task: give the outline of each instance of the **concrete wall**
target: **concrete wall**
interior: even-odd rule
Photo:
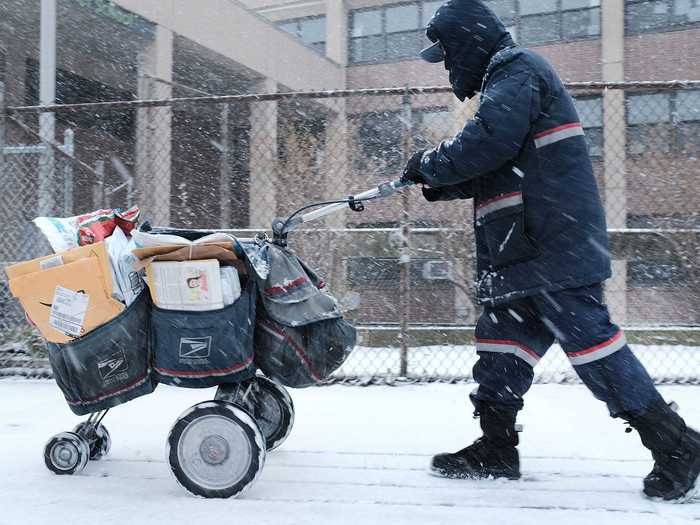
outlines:
[[[115,0],[118,5],[143,17],[167,28],[173,32],[231,59],[263,78],[269,78],[293,90],[339,89],[345,85],[345,77],[343,67],[309,50],[297,39],[268,23],[265,19],[249,10],[234,0],[208,0],[206,10],[200,3],[187,0],[166,0],[158,2],[144,2],[140,0]]]

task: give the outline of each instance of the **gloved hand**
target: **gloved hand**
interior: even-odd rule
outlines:
[[[402,176],[400,180],[404,182],[420,183],[425,184],[426,182],[420,170],[421,162],[425,150],[424,150],[413,153],[409,159],[404,169]]]
[[[454,185],[437,188],[426,187],[422,188],[422,192],[425,199],[430,202],[445,201],[449,201],[459,199],[468,199],[476,197],[476,189],[475,180],[470,180]]]

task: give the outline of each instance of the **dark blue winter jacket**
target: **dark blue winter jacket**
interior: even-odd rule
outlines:
[[[611,275],[606,223],[581,123],[572,100],[555,71],[543,58],[529,50],[515,46],[500,20],[478,0],[450,0],[438,10],[428,27],[428,36],[433,40],[439,39],[446,52],[446,63],[455,94],[462,99],[480,89],[481,97],[477,113],[453,139],[444,141],[423,156],[420,169],[432,190],[432,200],[475,197],[474,223],[477,249],[477,289],[480,302],[497,304],[542,292],[572,288],[602,282]]]

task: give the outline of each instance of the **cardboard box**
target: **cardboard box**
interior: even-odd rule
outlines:
[[[200,311],[220,309],[224,307],[221,283],[219,260],[210,259],[176,262],[151,262],[146,268],[147,279],[153,302],[160,308],[172,310],[181,310]]]
[[[21,276],[43,271],[50,268],[69,264],[88,257],[97,257],[101,268],[101,274],[106,277],[105,284],[109,296],[111,296],[113,289],[110,264],[105,243],[103,241],[95,244],[80,247],[52,255],[46,256],[23,262],[5,268],[6,273],[10,281]]]
[[[134,267],[137,271],[155,261],[178,261],[217,259],[221,265],[225,265],[234,266],[238,272],[244,275],[247,273],[245,263],[237,257],[233,250],[234,246],[232,242],[216,242],[218,243],[192,244],[186,246],[178,245],[166,245],[134,249],[132,253],[141,260],[134,264]]]
[[[12,294],[19,299],[28,317],[48,341],[56,343],[66,343],[109,321],[121,313],[124,308],[123,304],[111,298],[111,273],[105,271],[102,263],[103,259],[93,251],[89,256],[69,263],[30,273],[21,274],[15,273],[8,283]],[[71,335],[72,328],[77,326],[78,330]],[[63,326],[65,330],[59,330],[55,326]],[[71,299],[80,299],[71,304]]]

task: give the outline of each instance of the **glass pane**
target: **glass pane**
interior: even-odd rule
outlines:
[[[560,40],[559,17],[556,13],[552,15],[547,15],[531,16],[522,18],[519,28],[519,36],[521,43],[525,44],[534,43],[540,43]]]
[[[674,261],[670,257],[666,260],[630,259],[628,262],[628,278],[630,283],[639,285],[666,284],[674,284],[684,280],[683,270],[683,266],[680,261]]]
[[[589,150],[589,155],[593,157],[602,157],[604,153],[603,145],[604,143],[604,134],[602,128],[589,128],[585,130],[585,137]]]
[[[377,10],[353,12],[352,21],[352,36],[355,37],[370,35],[377,35],[382,33],[381,9],[375,9]]]
[[[668,26],[670,14],[668,4],[668,0],[662,0],[660,1],[648,1],[637,3],[626,4],[626,28],[630,31],[635,32],[652,31],[652,30]]]
[[[325,55],[326,51],[326,43],[324,42],[318,42],[316,43],[309,44],[309,45],[312,49],[322,55]]]
[[[700,151],[700,120],[695,122],[685,122],[678,127],[678,142],[681,148],[682,148],[690,154],[696,156],[698,151]],[[700,224],[700,216],[696,219]]]
[[[524,15],[553,12],[557,10],[557,0],[520,0],[519,4],[520,6],[520,15]]]
[[[443,4],[442,0],[437,1],[433,1],[423,2],[422,20],[422,24],[424,28],[428,23],[433,15],[439,7]]]
[[[413,30],[419,28],[418,5],[403,5],[399,6],[386,8],[386,29],[388,33],[395,32],[399,32]]]
[[[278,27],[286,32],[298,37],[299,36],[298,23],[295,19],[295,21],[278,23]]]
[[[687,92],[679,92],[677,95],[676,102],[678,119],[682,121],[689,121],[700,120],[700,91],[689,91]]]
[[[309,44],[321,42],[325,41],[326,37],[326,22],[325,17],[319,17],[317,18],[307,19],[300,21],[301,31],[301,37],[304,43]]]
[[[449,111],[445,110],[440,110],[436,111],[425,111],[420,114],[420,122],[418,132],[425,141],[434,145],[443,140],[452,137],[453,120]]]
[[[672,141],[672,135],[670,132],[670,126],[660,124],[655,126],[628,126],[627,131],[627,149],[630,154],[652,154],[657,155],[661,153],[668,153],[670,150],[670,145]]]
[[[674,8],[673,12],[676,23],[683,23],[696,22],[700,21],[700,3],[696,0],[674,0]]]
[[[387,47],[386,58],[390,59],[411,58],[417,58],[419,51],[425,46],[424,32],[421,30],[404,33],[391,33],[387,35]]]
[[[670,96],[666,93],[658,93],[660,94],[638,95],[629,96],[627,100],[627,106],[628,124],[649,124],[665,122],[669,122],[670,118]]]
[[[583,8],[598,7],[600,6],[600,0],[562,0],[562,10],[581,9]]]
[[[381,113],[370,113],[361,117],[357,131],[356,140],[360,148],[361,154],[354,157],[364,170],[371,172],[384,173],[398,170],[402,167],[403,153],[403,135],[405,127],[398,112],[385,112]]]
[[[563,32],[563,38],[573,38],[593,36],[597,36],[601,34],[600,25],[600,8],[594,8],[587,10],[564,12],[562,16]]]
[[[491,10],[492,9],[503,21],[511,20],[516,16],[515,0],[490,0],[485,2]]]
[[[352,39],[351,46],[351,60],[354,62],[358,62],[376,60],[380,60],[384,58],[384,36],[370,36],[368,37],[356,38]]]
[[[582,124],[584,128],[593,127],[603,127],[603,107],[601,98],[587,99],[573,99]]]

